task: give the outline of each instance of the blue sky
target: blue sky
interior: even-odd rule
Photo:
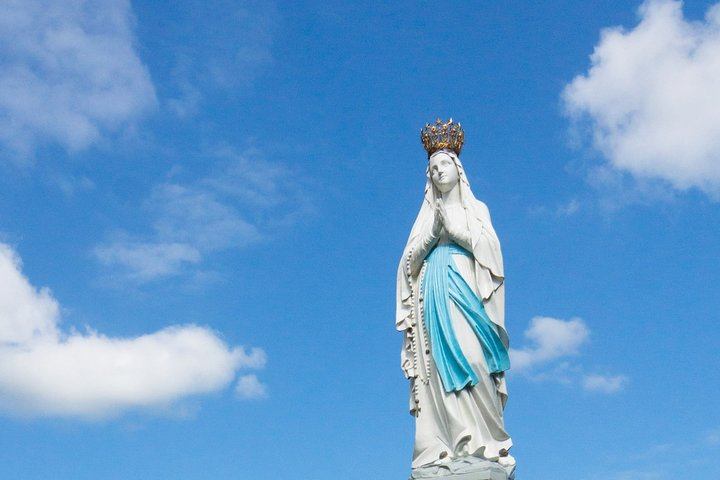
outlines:
[[[720,219],[720,5],[705,1],[422,3],[263,2],[12,0],[0,4],[0,477],[11,479],[243,478],[402,479],[409,473],[414,424],[407,412],[408,387],[399,366],[400,335],[393,329],[396,265],[422,198],[426,157],[418,136],[421,125],[438,117],[459,119],[467,130],[462,160],[476,195],[489,205],[506,260],[507,320],[513,358],[506,420],[521,478],[556,480],[710,478],[720,469],[718,288]]]

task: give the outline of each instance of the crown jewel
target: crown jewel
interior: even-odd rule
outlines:
[[[421,140],[429,157],[438,150],[445,149],[449,149],[453,151],[459,156],[464,142],[464,132],[460,123],[454,123],[451,117],[447,123],[443,123],[441,119],[437,119],[433,124],[427,123],[425,127],[421,130]]]

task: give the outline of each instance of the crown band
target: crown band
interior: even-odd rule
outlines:
[[[421,131],[421,140],[428,154],[428,158],[437,151],[443,149],[448,149],[453,151],[459,156],[464,142],[464,132],[460,123],[456,123],[450,118],[448,122],[444,123],[439,118],[432,126],[429,122]]]

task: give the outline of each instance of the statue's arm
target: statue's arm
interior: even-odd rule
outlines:
[[[443,227],[451,240],[465,249],[472,252],[472,238],[466,214],[463,216],[462,220],[458,219],[457,216],[453,217],[448,216],[443,205],[440,203],[438,208],[443,220]]]
[[[472,241],[472,237],[468,228],[458,228],[448,232],[448,236],[456,243],[471,253],[473,250]]]
[[[418,275],[422,266],[424,259],[437,242],[439,237],[439,233],[435,233],[435,229],[433,228],[422,233],[413,241],[409,247],[406,267],[408,276],[414,277]]]

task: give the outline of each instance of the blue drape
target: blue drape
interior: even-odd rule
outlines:
[[[499,373],[509,369],[510,365],[508,353],[493,324],[487,315],[483,304],[457,270],[453,257],[454,253],[472,257],[468,251],[453,243],[436,246],[427,257],[422,287],[423,291],[425,323],[430,341],[432,356],[446,392],[459,391],[469,385],[476,385],[479,380],[461,349],[452,326],[449,301],[452,300],[466,319],[479,340],[490,373]]]

